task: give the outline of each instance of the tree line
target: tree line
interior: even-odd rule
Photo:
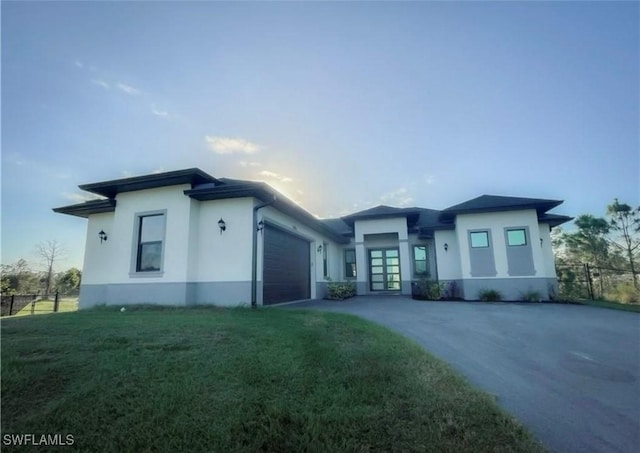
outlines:
[[[51,295],[57,292],[66,294],[78,292],[81,281],[82,273],[79,269],[72,267],[63,272],[55,272],[54,264],[65,256],[65,248],[54,239],[37,244],[36,253],[41,258],[45,271],[35,270],[33,266],[23,258],[11,264],[0,264],[0,290],[3,295],[24,294]]]
[[[634,207],[615,199],[606,208],[604,217],[597,217],[591,214],[582,214],[575,218],[574,223],[576,230],[572,232],[564,232],[559,228],[555,229],[552,235],[558,278],[562,297],[570,299],[584,297],[585,290],[591,285],[594,296],[598,298],[605,298],[630,303],[640,303],[640,206]]]

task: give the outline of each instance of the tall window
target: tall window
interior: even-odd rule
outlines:
[[[136,272],[156,272],[161,271],[162,265],[162,258],[165,222],[165,218],[164,214],[156,214],[152,215],[139,216],[137,242]]]
[[[323,242],[322,252],[323,254],[323,275],[325,278],[328,277],[328,247],[326,242]]]
[[[414,263],[414,271],[415,275],[422,276],[428,276],[429,274],[428,270],[427,249],[427,245],[416,245],[413,247]]]
[[[356,253],[354,249],[345,250],[345,278],[357,278],[356,267]]]

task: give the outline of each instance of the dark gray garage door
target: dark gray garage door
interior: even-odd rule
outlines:
[[[310,298],[310,249],[309,242],[275,227],[266,225],[264,229],[264,255],[263,278],[263,305]]]

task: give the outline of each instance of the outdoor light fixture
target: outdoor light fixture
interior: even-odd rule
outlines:
[[[322,252],[322,248],[323,248],[322,244],[320,244],[317,249],[318,254],[319,253]]]
[[[101,244],[103,241],[107,241],[108,237],[106,233],[102,230],[101,229],[99,233],[98,233],[100,240]]]
[[[444,247],[445,252],[447,252],[449,247],[447,242],[446,244],[445,242]]]
[[[219,221],[218,220],[218,225],[220,229],[220,234],[222,234],[222,232],[226,230],[226,224],[225,222],[221,217]]]
[[[543,238],[540,238],[540,244],[542,248],[543,245]]]
[[[264,220],[260,220],[257,225],[257,231],[258,231],[262,232],[264,228]]]

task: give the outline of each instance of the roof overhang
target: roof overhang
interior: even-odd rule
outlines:
[[[53,212],[71,215],[84,218],[88,218],[89,215],[111,212],[115,212],[116,203],[116,199],[102,199],[100,200],[93,200],[78,204],[61,207],[57,208],[53,208]]]
[[[217,179],[197,168],[174,171],[107,181],[80,185],[80,189],[109,198],[113,198],[119,193],[163,187],[177,185],[189,184],[193,187],[200,184],[213,183],[219,182]]]

